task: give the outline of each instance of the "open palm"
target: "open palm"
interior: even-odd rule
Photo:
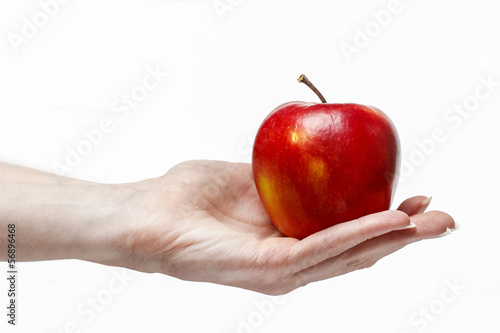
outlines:
[[[188,161],[174,167],[161,177],[137,183],[142,195],[135,198],[134,204],[143,207],[139,225],[128,242],[132,260],[128,265],[132,268],[152,272],[159,272],[187,280],[204,281],[240,287],[269,294],[282,294],[309,283],[371,266],[381,258],[413,242],[423,239],[436,237],[455,227],[454,221],[448,214],[436,211],[423,213],[429,202],[426,197],[419,196],[408,199],[395,211],[386,211],[336,225],[301,240],[284,236],[270,220],[259,198],[253,180],[250,164],[215,161]]]

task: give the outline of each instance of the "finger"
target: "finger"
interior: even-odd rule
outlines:
[[[408,215],[400,211],[386,211],[368,215],[355,220],[338,224],[324,230],[318,232],[296,243],[291,252],[289,265],[290,263],[296,272],[317,264],[329,258],[336,256],[345,251],[367,240],[398,229],[413,227]]]
[[[430,211],[425,213],[416,215],[411,217],[412,221],[417,225],[416,232],[413,236],[418,240],[425,239],[434,238],[438,237],[444,233],[452,231],[459,229],[459,226],[449,214],[439,211]]]
[[[416,197],[409,198],[402,202],[398,208],[398,210],[405,212],[407,215],[411,216],[417,214],[422,213],[426,210],[429,205],[432,198],[432,197],[426,198],[428,197],[422,196],[414,196]]]
[[[314,281],[318,281],[347,273],[356,270],[370,267],[382,258],[394,252],[411,243],[424,239],[440,237],[439,235],[446,234],[449,229],[453,230],[455,227],[455,223],[452,217],[445,213],[436,211],[415,215],[411,219],[418,227],[411,229],[391,232],[370,240],[350,249],[338,256],[327,260],[315,266],[311,267],[296,274],[298,284],[303,285]]]

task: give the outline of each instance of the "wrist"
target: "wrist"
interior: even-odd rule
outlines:
[[[67,245],[61,243],[61,248],[69,247],[73,249],[73,258],[114,266],[126,266],[127,249],[125,245],[128,231],[128,224],[135,208],[131,202],[137,191],[133,187],[125,185],[118,185],[98,184],[76,190],[82,194],[76,209],[72,208],[65,213],[73,217],[75,224],[68,228],[75,239],[69,241]]]

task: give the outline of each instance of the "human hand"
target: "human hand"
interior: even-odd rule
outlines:
[[[215,161],[188,161],[174,167],[161,177],[131,184],[136,193],[127,204],[132,214],[124,223],[127,232],[120,236],[122,251],[125,255],[119,265],[142,271],[163,273],[185,280],[210,282],[238,287],[273,295],[283,294],[310,283],[372,266],[380,259],[414,242],[447,234],[455,228],[455,223],[448,214],[438,211],[424,212],[430,201],[426,197],[418,196],[405,200],[397,210],[381,212],[336,225],[300,240],[284,236],[273,224],[266,213],[255,188],[250,164]]]

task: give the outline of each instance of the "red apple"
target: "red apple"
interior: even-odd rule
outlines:
[[[252,164],[255,183],[262,202],[270,218],[279,230],[287,236],[301,239],[316,232],[342,222],[349,221],[365,215],[389,209],[396,186],[400,161],[400,150],[397,132],[390,119],[381,111],[375,107],[356,104],[328,104],[314,86],[302,75],[298,81],[305,83],[318,94],[323,103],[293,102],[286,103],[278,107],[269,114],[260,127],[254,143]]]

